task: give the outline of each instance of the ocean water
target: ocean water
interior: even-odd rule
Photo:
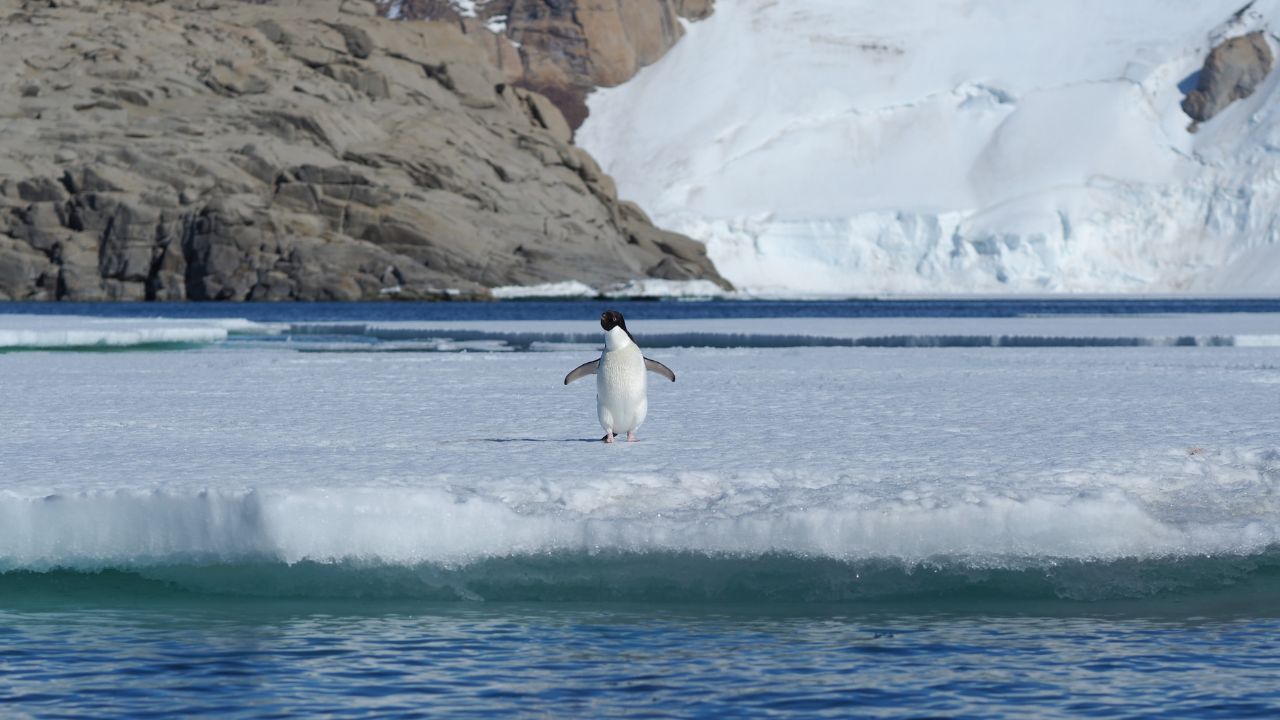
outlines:
[[[650,381],[650,415],[637,444],[599,444],[591,383],[561,384],[562,374],[599,351],[598,303],[1,306],[0,505],[0,715],[20,717],[547,716],[1276,717],[1280,706],[1280,307],[1272,300],[1053,301],[620,302],[646,353],[675,369],[678,382]]]
[[[221,716],[226,717],[332,716],[747,717],[780,715],[812,717],[1274,717],[1280,620],[1273,616],[1136,615],[1113,611],[1009,607],[1007,603],[946,609],[946,601],[877,608],[600,603],[528,604],[429,604],[398,601],[340,603],[302,599],[259,602],[230,598],[176,596],[124,584],[82,595],[63,589],[37,608],[1,610],[5,714],[59,717]]]

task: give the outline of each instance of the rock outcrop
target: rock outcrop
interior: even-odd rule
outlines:
[[[581,125],[587,115],[585,96],[596,87],[615,86],[631,78],[641,68],[660,59],[684,33],[678,18],[697,20],[711,15],[713,0],[482,0],[463,4],[452,0],[375,0],[382,14],[396,17],[453,21],[489,54],[493,63],[503,69],[511,83],[547,95],[560,109],[573,129]]]
[[[511,85],[478,45],[449,23],[397,23],[377,17],[369,0],[280,0],[246,3],[224,0],[0,0],[0,134],[0,299],[152,299],[305,300],[484,296],[492,286],[578,280],[599,286],[643,277],[720,280],[697,242],[654,228],[637,208],[618,200],[611,180],[585,152],[571,144],[568,123],[546,97]]]
[[[1227,40],[1214,48],[1209,54],[1199,75],[1196,88],[1187,95],[1182,104],[1183,110],[1197,123],[1208,121],[1233,101],[1250,96],[1266,77],[1274,63],[1273,54],[1262,31],[1258,31]]]

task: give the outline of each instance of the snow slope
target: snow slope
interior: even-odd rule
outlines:
[[[667,56],[619,88],[596,91],[589,100],[591,115],[576,137],[618,181],[620,195],[639,202],[659,224],[701,239],[721,272],[739,287],[757,293],[978,292],[1280,292],[1280,155],[1280,73],[1192,133],[1179,104],[1211,47],[1224,39],[1280,22],[1280,2],[1261,0],[1237,16],[1242,0],[1027,2],[996,0],[882,3],[871,0],[718,0],[713,17],[696,24]]]

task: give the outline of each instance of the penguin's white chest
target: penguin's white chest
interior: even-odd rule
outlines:
[[[642,351],[628,339],[624,344],[608,342],[597,371],[597,406],[599,422],[607,432],[624,433],[638,429],[647,414],[646,371]]]

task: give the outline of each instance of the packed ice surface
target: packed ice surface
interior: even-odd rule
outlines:
[[[769,294],[904,292],[1183,291],[1280,292],[1280,164],[1274,151],[1280,138],[1280,73],[1272,72],[1258,90],[1193,131],[1180,103],[1214,44],[1262,28],[1272,46],[1280,5],[1273,0],[1154,0],[1030,3],[1007,0],[964,2],[845,0],[721,0],[665,57],[620,87],[598,90],[589,98],[590,116],[575,137],[617,181],[620,196],[638,202],[660,225],[704,241],[717,268],[740,289]]]
[[[646,353],[673,368],[679,381],[650,383],[650,412],[637,443],[600,444],[591,383],[561,385],[565,372],[599,353],[596,344],[527,353],[298,352],[286,346],[224,344],[178,352],[0,354],[6,401],[0,405],[0,569],[96,568],[260,561],[462,566],[487,558],[548,556],[560,553],[678,552],[756,557],[769,552],[837,560],[952,561],[975,567],[1039,567],[1061,561],[1256,553],[1280,541],[1280,366],[1274,347],[1002,348],[655,348]],[[633,329],[643,347],[650,323]]]
[[[211,343],[227,339],[229,330],[238,330],[254,327],[252,323],[240,320],[172,320],[33,315],[5,315],[0,320],[0,349],[17,348],[104,347],[123,347],[143,345],[177,343]]]

